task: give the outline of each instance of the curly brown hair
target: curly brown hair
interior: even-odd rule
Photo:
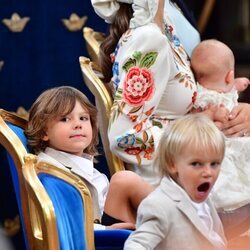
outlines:
[[[72,112],[75,106],[76,101],[79,101],[83,108],[89,112],[91,125],[92,125],[93,135],[92,141],[90,145],[83,152],[94,156],[98,154],[97,151],[96,146],[98,143],[97,111],[96,107],[90,103],[88,99],[83,93],[76,89],[72,87],[66,86],[60,86],[62,87],[57,87],[44,91],[35,101],[30,109],[29,114],[29,119],[27,127],[25,131],[28,141],[28,145],[32,152],[37,153],[45,150],[48,145],[48,141],[43,141],[43,138],[46,134],[47,126],[48,122],[55,119],[60,116],[65,116]]]
[[[99,56],[100,56],[99,62],[104,78],[105,83],[109,83],[112,77],[112,67],[113,63],[111,60],[110,55],[114,52],[118,42],[123,33],[125,33],[129,28],[129,22],[133,15],[133,12],[131,4],[121,3],[120,2],[120,7],[118,11],[112,24],[110,24],[109,29],[109,34],[102,43],[100,47],[100,52]]]

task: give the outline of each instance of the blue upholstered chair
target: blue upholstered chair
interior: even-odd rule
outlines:
[[[25,159],[25,163],[23,167],[23,172],[26,184],[28,194],[30,198],[30,213],[32,220],[32,227],[34,231],[43,240],[43,245],[40,244],[40,249],[53,250],[89,250],[94,249],[93,218],[92,202],[89,190],[87,188],[81,179],[71,173],[49,164],[41,162],[37,163],[35,155],[28,155]]]
[[[96,230],[94,231],[95,243],[95,249],[98,250],[123,250],[125,241],[127,239],[131,232],[131,230],[119,229],[116,229],[112,230]]]
[[[93,232],[93,228],[90,231],[90,226],[93,227],[92,209],[88,205],[85,209],[86,204],[91,204],[88,197],[85,205],[80,198],[81,192],[81,187],[84,187],[84,192],[88,193],[83,182],[76,176],[72,174],[51,166],[50,171],[48,169],[48,164],[35,164],[36,157],[28,153],[27,142],[23,129],[26,125],[27,121],[9,112],[0,109],[0,142],[6,149],[16,194],[20,211],[20,215],[26,240],[26,249],[69,249],[73,250],[78,249],[84,249],[85,243],[89,245],[91,250],[94,243],[97,250],[122,250],[125,241],[131,231],[127,230],[94,230],[94,236],[95,240],[92,244],[93,239],[90,233],[86,234],[82,232]],[[84,228],[84,222],[87,222],[88,229]],[[74,183],[74,185],[68,181],[68,176]],[[70,212],[77,210],[76,216]],[[84,215],[88,215],[86,220]]]
[[[8,160],[9,170],[11,174],[19,211],[23,233],[24,236],[26,249],[33,249],[32,233],[29,216],[28,199],[24,184],[24,181],[22,171],[22,166],[24,162],[24,157],[27,153],[27,145],[25,136],[23,130],[27,122],[26,120],[18,116],[13,113],[8,112],[0,108],[0,144],[6,149],[6,153]]]

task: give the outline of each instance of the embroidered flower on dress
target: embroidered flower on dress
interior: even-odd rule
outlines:
[[[115,90],[116,91],[119,85],[120,81],[119,76],[118,78],[119,74],[119,66],[118,62],[115,62],[112,67],[112,71],[113,75],[112,79],[112,83]]]
[[[143,105],[144,102],[150,99],[155,89],[154,82],[151,71],[149,69],[145,68],[140,68],[136,66],[129,69],[124,84],[124,98],[130,105],[134,106],[138,106]]]
[[[173,35],[172,40],[174,44],[176,47],[180,47],[181,44],[179,38],[175,35]]]
[[[130,147],[132,148],[128,148],[124,151],[130,155],[136,155],[136,156],[140,154],[142,151],[139,147]]]
[[[127,134],[127,135],[120,137],[117,139],[117,143],[120,148],[126,148],[130,147],[135,144],[136,140],[136,138],[134,134]]]
[[[192,99],[192,103],[194,104],[197,98],[197,93],[196,90],[193,94]]]

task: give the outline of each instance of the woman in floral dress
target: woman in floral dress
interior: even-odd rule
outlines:
[[[115,3],[120,6],[118,15],[119,19],[112,16],[107,17],[107,13],[103,13],[99,5],[94,4],[99,1],[91,0],[96,11],[99,15],[104,17],[106,21],[112,22],[111,26],[125,27],[124,23],[129,23],[130,29],[119,32],[123,34],[119,40],[119,42],[114,40],[110,50],[110,42],[117,30],[112,33],[111,27],[111,38],[107,40],[108,44],[102,44],[102,52],[103,72],[107,80],[113,75],[111,80],[114,87],[114,101],[111,113],[109,131],[108,133],[112,152],[116,154],[124,161],[130,163],[129,168],[137,173],[154,185],[159,182],[157,171],[152,166],[153,155],[156,149],[164,127],[168,125],[171,121],[188,113],[192,107],[196,94],[196,85],[193,74],[190,68],[188,57],[181,44],[168,17],[163,14],[164,1],[158,1],[162,8],[158,8],[158,3],[154,0],[141,0],[133,1],[133,11],[131,11],[131,5],[115,2],[108,8],[114,7]],[[106,66],[113,64],[112,72],[107,71]],[[127,13],[134,14],[129,22]],[[112,53],[110,58],[106,58],[108,52]],[[132,2],[130,0],[121,2]],[[111,60],[108,65],[107,60]]]

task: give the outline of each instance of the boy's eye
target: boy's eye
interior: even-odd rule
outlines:
[[[81,119],[80,120],[84,121],[88,121],[89,120],[89,116],[83,116],[79,118]]]
[[[66,122],[70,120],[68,117],[63,117],[62,116],[61,121]]]
[[[200,162],[196,161],[194,162],[192,162],[191,165],[195,167],[198,167],[202,165]]]
[[[211,165],[211,167],[216,168],[220,167],[220,164],[222,163],[218,162],[212,162]]]

